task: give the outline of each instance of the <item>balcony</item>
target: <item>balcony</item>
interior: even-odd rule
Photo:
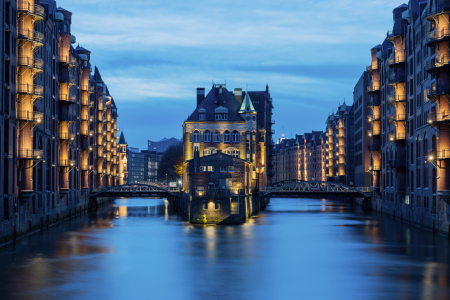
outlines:
[[[380,115],[378,114],[374,115],[368,115],[367,117],[367,121],[370,123],[375,122],[380,120]]]
[[[345,137],[345,133],[343,131],[342,133],[338,133],[336,136],[339,138],[344,138]]]
[[[397,72],[393,72],[389,77],[388,82],[389,85],[394,85],[400,83],[405,83],[405,75],[401,73]]]
[[[392,114],[388,116],[388,119],[389,123],[405,122],[406,120],[406,114]]]
[[[428,124],[433,126],[434,125],[440,123],[450,123],[450,112],[444,112],[442,113],[430,113],[427,120]]]
[[[370,93],[379,92],[380,88],[380,84],[379,81],[375,81],[368,84],[370,85],[367,87],[367,91]]]
[[[428,98],[433,99],[438,96],[445,95],[450,95],[450,84],[438,84],[434,86],[433,86],[429,89],[428,96]]]
[[[91,94],[94,93],[94,86],[89,86],[88,92]]]
[[[381,130],[379,129],[375,129],[377,130],[368,130],[368,136],[370,137],[379,136],[381,134]]]
[[[76,122],[77,118],[77,117],[66,113],[65,114],[61,114],[59,117],[59,121],[72,123]]]
[[[27,29],[20,28],[19,30],[18,28],[18,38],[17,36],[18,41],[29,42],[33,43],[35,46],[39,47],[43,46],[44,36],[45,35],[39,32]]]
[[[370,165],[369,167],[368,165],[368,169],[369,173],[371,171],[381,171],[381,165]]]
[[[389,95],[388,98],[388,103],[392,105],[394,105],[398,103],[405,102],[406,102],[406,95]]]
[[[31,95],[35,97],[40,97],[40,99],[43,95],[43,86],[32,84],[18,84],[16,85],[17,91],[17,93],[25,95]]]
[[[38,125],[43,123],[44,117],[43,113],[39,112],[29,111],[18,111],[17,114],[17,120],[24,122],[28,122],[38,124]]]
[[[389,41],[393,41],[395,37],[400,36],[404,36],[405,34],[405,32],[403,26],[402,27],[394,28],[393,30],[389,30],[387,33],[387,38]]]
[[[75,77],[73,78],[72,78],[67,74],[65,75],[61,75],[59,79],[59,83],[63,84],[67,84],[70,86],[68,87],[76,85],[76,81]]]
[[[75,167],[76,161],[74,160],[61,159],[60,161],[59,159],[59,166],[62,167]]]
[[[434,73],[445,67],[446,68],[448,68],[450,65],[449,66],[450,60],[450,55],[443,55],[439,57],[437,57],[428,62],[427,63],[426,67],[428,72],[430,73]]]
[[[60,130],[59,135],[59,139],[65,141],[71,141],[69,142],[75,141],[76,137],[76,134],[72,134],[67,132],[61,132]]]
[[[25,14],[30,16],[34,18],[35,21],[40,21],[44,19],[45,15],[45,11],[43,7],[39,5],[35,4],[33,0],[21,0],[17,1],[17,9],[18,13]]]
[[[426,34],[426,44],[430,47],[436,47],[436,43],[437,44],[442,41],[449,41],[450,39],[450,29],[448,28],[442,28],[442,29],[435,31],[430,32]]]
[[[43,158],[43,150],[29,149],[19,149],[18,152],[18,157],[19,159],[34,160],[42,160]]]
[[[438,151],[434,150],[429,150],[427,156],[428,161],[437,161],[446,160],[450,160],[450,149],[443,149]]]
[[[389,160],[389,166],[392,168],[405,168],[406,166],[406,160],[394,159],[393,160]]]
[[[18,57],[17,63],[19,68],[20,67],[30,69],[34,71],[35,73],[39,73],[43,72],[44,62],[43,60],[37,58],[31,57],[26,57],[20,56],[22,57]]]
[[[93,101],[88,101],[88,106],[90,107],[94,107],[95,106],[95,102]]]
[[[63,56],[59,56],[59,60],[61,64],[68,65],[70,67],[75,67],[77,62],[76,58],[70,55],[69,56],[65,56],[61,55]]]
[[[93,165],[82,165],[81,168],[82,171],[93,171],[94,167],[93,169]]]
[[[372,99],[367,102],[367,106],[372,109],[375,107],[380,106],[380,99],[377,97],[372,97]]]
[[[403,50],[398,50],[394,51],[393,55],[388,58],[388,65],[392,67],[393,67],[399,64],[404,64],[406,61],[405,51]]]
[[[60,93],[59,96],[59,101],[62,101],[60,102],[65,103],[71,105],[76,104],[76,95],[72,95],[65,93]]]
[[[437,15],[450,11],[450,3],[444,0],[437,0],[429,6],[427,20],[431,21],[435,21],[432,19]]]
[[[89,85],[81,85],[80,88],[81,91],[84,92],[88,92],[89,87],[87,86]]]
[[[389,141],[392,142],[397,141],[401,141],[406,139],[406,134],[404,133],[397,133],[395,134],[389,134]]]
[[[87,115],[81,115],[80,118],[81,121],[89,121],[89,116]]]
[[[366,71],[370,73],[374,71],[372,70],[378,70],[378,64],[376,61],[375,63],[371,63],[373,64],[367,66],[366,69]]]

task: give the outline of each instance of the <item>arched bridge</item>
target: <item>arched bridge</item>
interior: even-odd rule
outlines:
[[[317,197],[323,197],[323,198],[335,196],[344,196],[355,197],[370,198],[370,187],[359,188],[351,187],[332,182],[314,181],[301,181],[299,182],[295,182],[284,185],[271,187],[261,187],[260,191],[264,197],[276,196],[287,197],[308,197],[312,196]]]
[[[90,196],[94,198],[99,197],[131,197],[135,196],[144,197],[176,197],[180,190],[179,188],[169,187],[165,188],[150,184],[135,183],[131,183],[104,189]]]

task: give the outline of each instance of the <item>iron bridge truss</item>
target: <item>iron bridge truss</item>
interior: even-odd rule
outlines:
[[[289,184],[281,186],[269,187],[261,187],[260,190],[264,197],[269,196],[288,196],[292,197],[313,196],[319,197],[336,196],[341,196],[362,197],[367,198],[371,197],[370,192],[370,188],[357,188],[339,184],[331,182],[315,181],[305,181],[301,182],[296,182]]]
[[[175,187],[162,188],[156,185],[148,184],[142,184],[137,183],[133,184],[126,184],[105,189],[91,195],[91,197],[127,197],[131,196],[154,197],[165,196],[172,197],[176,197],[180,190],[179,188]]]

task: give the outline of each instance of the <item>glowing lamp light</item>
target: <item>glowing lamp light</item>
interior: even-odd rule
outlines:
[[[433,161],[434,157],[431,155],[429,155],[428,158],[429,161]]]
[[[428,123],[430,123],[431,125],[432,121],[431,119],[430,119],[428,119]]]
[[[391,135],[390,140],[391,141],[395,140],[394,139]]]

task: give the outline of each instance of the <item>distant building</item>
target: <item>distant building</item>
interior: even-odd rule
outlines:
[[[158,168],[162,158],[164,152],[160,152],[145,150],[140,151],[145,155],[144,160],[145,158],[144,165],[144,181],[154,182],[157,183],[158,181]]]
[[[153,151],[160,152],[164,153],[169,147],[175,145],[180,144],[182,143],[182,139],[177,139],[173,137],[169,139],[165,138],[159,141],[152,141],[148,140],[148,151]]]

